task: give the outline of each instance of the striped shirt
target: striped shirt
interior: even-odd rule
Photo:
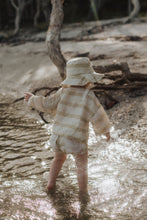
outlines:
[[[28,105],[33,108],[42,112],[52,113],[56,111],[56,114],[52,130],[52,134],[61,136],[69,138],[73,138],[80,142],[87,144],[89,133],[89,122],[91,122],[93,126],[96,135],[104,134],[110,131],[110,123],[107,115],[102,106],[99,102],[94,93],[90,90],[85,88],[70,87],[68,88],[63,88],[59,89],[56,93],[48,97],[38,96],[32,96],[29,100]]]

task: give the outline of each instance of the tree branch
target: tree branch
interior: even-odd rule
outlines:
[[[15,9],[16,10],[18,10],[18,6],[14,3],[14,0],[10,0],[10,1],[12,5]]]
[[[137,16],[140,10],[140,5],[139,0],[131,0],[131,2],[133,6],[133,10],[128,17],[124,19],[124,23],[126,23],[130,21],[135,17]]]

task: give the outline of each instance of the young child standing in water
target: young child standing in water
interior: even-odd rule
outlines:
[[[87,147],[89,132],[89,122],[91,122],[93,126],[96,135],[104,134],[109,142],[110,136],[110,123],[106,113],[93,92],[90,89],[90,84],[94,83],[100,80],[104,76],[101,74],[95,73],[92,67],[88,58],[85,57],[81,58],[73,58],[67,62],[66,71],[66,79],[61,83],[62,87],[54,94],[48,97],[39,96],[35,96],[30,93],[25,93],[25,99],[30,107],[34,108],[42,112],[50,112],[56,110],[56,114],[52,130],[52,134],[50,139],[50,143],[53,148],[55,155],[50,169],[48,185],[47,186],[47,190],[50,191],[54,189],[56,184],[56,179],[66,159],[66,154],[71,154],[74,156],[77,168],[77,176],[79,187],[79,191],[82,193],[87,193],[87,189],[88,177],[87,173],[88,153],[88,145]]]

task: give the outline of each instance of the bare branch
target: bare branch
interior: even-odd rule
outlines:
[[[132,6],[133,4],[133,9],[129,16],[128,17],[124,19],[124,23],[126,23],[130,21],[135,17],[137,16],[140,10],[140,5],[139,0],[131,0]]]
[[[14,0],[10,0],[10,1],[12,5],[15,9],[16,11],[18,8],[19,7],[15,4]]]

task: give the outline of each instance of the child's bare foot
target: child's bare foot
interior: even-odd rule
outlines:
[[[47,193],[53,193],[54,192],[56,187],[55,188],[55,184],[54,186],[50,185],[47,185],[46,189],[47,191]]]

